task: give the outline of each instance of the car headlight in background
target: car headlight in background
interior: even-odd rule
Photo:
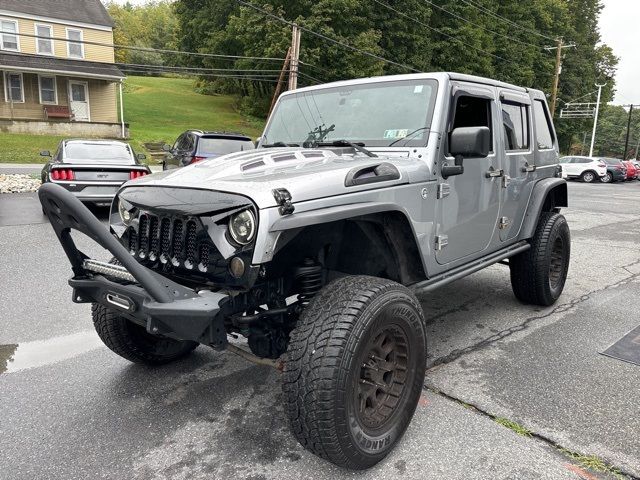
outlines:
[[[231,216],[229,222],[229,232],[233,240],[240,245],[246,245],[252,241],[255,235],[256,227],[255,217],[251,210],[245,210]]]
[[[130,205],[125,204],[124,200],[118,199],[118,209],[119,215],[123,223],[127,226],[131,224],[131,223],[138,213],[136,208]]]

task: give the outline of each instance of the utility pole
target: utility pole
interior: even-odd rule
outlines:
[[[291,90],[295,90],[297,88],[297,84],[299,65],[299,55],[300,47],[301,31],[295,23],[292,26],[292,37],[291,52],[290,67],[288,89]]]
[[[285,75],[289,68],[291,57],[291,47],[287,51],[281,72],[280,73],[274,94],[272,100],[269,111],[269,115],[270,115],[280,94],[282,87]]]
[[[559,37],[557,40],[557,44],[556,47],[547,47],[546,50],[551,50],[556,49],[556,59],[554,80],[553,84],[551,100],[551,108],[552,116],[555,117],[556,113],[556,106],[559,83],[559,79],[562,69],[562,48],[572,48],[576,46],[575,44],[569,44],[565,45],[563,42],[563,38]]]
[[[589,157],[593,157],[593,152],[595,141],[596,130],[599,113],[600,102],[601,96],[601,90],[606,84],[601,85],[599,84],[595,84],[598,88],[597,102],[596,105],[592,134],[590,150]]]
[[[629,110],[628,122],[626,136],[624,154],[623,159],[626,160],[627,158],[628,147],[629,145],[630,131],[632,116],[634,106],[635,105],[631,104]]]

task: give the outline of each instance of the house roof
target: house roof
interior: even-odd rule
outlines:
[[[0,3],[0,10],[64,20],[91,24],[103,26],[113,27],[114,23],[103,4],[100,0],[2,0]]]
[[[116,65],[107,63],[65,59],[53,57],[39,56],[26,54],[8,53],[0,52],[0,70],[13,70],[25,72],[46,73],[110,80],[120,80],[125,76]]]

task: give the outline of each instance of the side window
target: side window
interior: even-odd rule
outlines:
[[[504,132],[505,151],[511,151],[528,150],[530,145],[529,138],[530,126],[529,128],[528,106],[516,103],[512,103],[502,102],[502,116]]]
[[[185,135],[184,133],[183,135],[179,136],[175,142],[172,148],[172,150],[176,151],[181,149],[181,145],[184,139]]]
[[[533,112],[536,131],[536,140],[539,149],[549,149],[553,148],[554,138],[549,115],[545,105],[541,100],[534,100],[533,105]]]
[[[195,143],[194,135],[188,134],[185,137],[185,145],[184,150],[188,152],[189,152],[193,151]]]
[[[491,136],[490,151],[493,152],[493,133],[491,113],[491,100],[483,98],[468,96],[461,96],[457,99],[456,108],[454,114],[453,129],[461,127],[488,127],[491,132]]]

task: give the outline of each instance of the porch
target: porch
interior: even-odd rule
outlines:
[[[120,87],[123,76],[115,65],[95,62],[69,60],[29,55],[0,53],[0,70],[4,87],[0,101],[0,130],[12,133],[41,133],[65,135],[127,137],[126,127],[118,109],[118,96],[121,92]]]

